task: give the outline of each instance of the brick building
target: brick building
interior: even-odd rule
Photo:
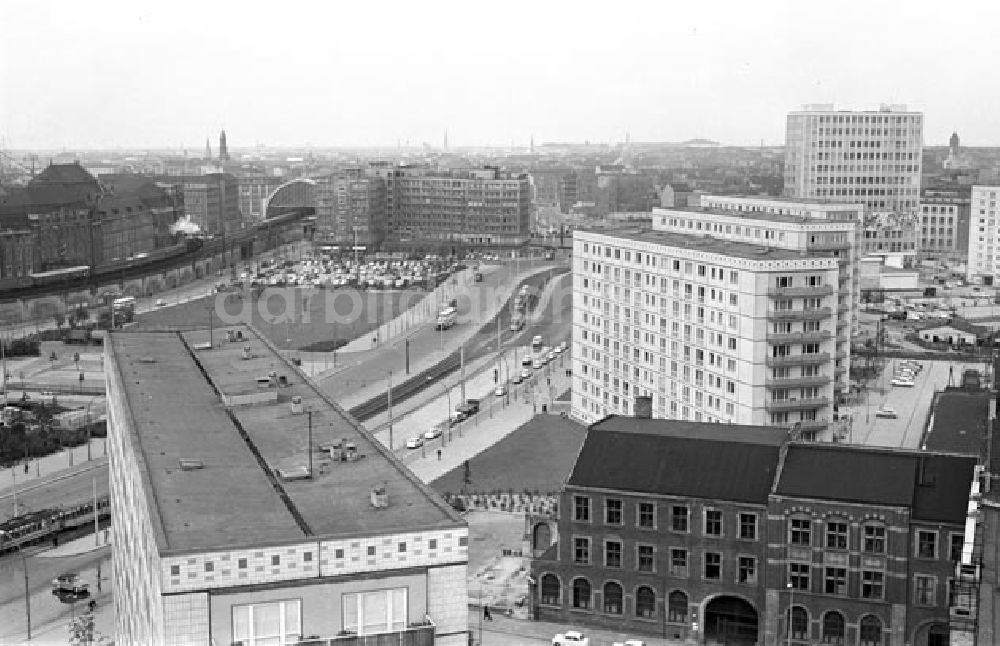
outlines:
[[[532,564],[537,614],[543,619],[641,634],[740,644],[837,644],[937,646],[948,642],[952,585],[964,542],[967,506],[974,490],[976,458],[970,456],[791,441],[780,429],[618,417],[610,417],[592,425],[561,498],[558,541]]]

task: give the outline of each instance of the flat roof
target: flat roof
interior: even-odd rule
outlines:
[[[707,252],[756,260],[813,260],[818,258],[813,255],[804,255],[798,251],[715,238],[706,233],[698,235],[650,229],[623,228],[595,229],[579,228],[574,231],[598,234],[622,239]],[[831,258],[822,257],[821,259],[835,261]]]
[[[719,199],[734,199],[761,202],[776,202],[794,204],[798,204],[806,206],[836,207],[836,210],[846,210],[850,208],[864,208],[864,204],[853,202],[847,202],[837,201],[827,198],[802,198],[783,196],[767,196],[742,194],[724,195],[712,193],[706,193],[701,195],[702,198]]]
[[[751,220],[758,220],[822,226],[832,224],[849,225],[855,222],[854,220],[834,220],[815,218],[802,215],[773,213],[764,211],[746,211],[696,206],[685,206],[683,207],[655,207],[654,214],[665,211],[719,216]]]
[[[129,441],[142,475],[160,553],[185,553],[291,543],[319,539],[377,535],[394,532],[466,526],[462,519],[336,403],[326,397],[251,328],[239,327],[245,339],[227,343],[225,330],[215,330],[213,349],[197,349],[208,341],[208,331],[117,331],[110,333],[109,354],[117,371],[132,422]],[[314,478],[285,481],[277,472],[308,472],[310,415],[292,413],[291,398],[300,396],[303,410],[311,410]],[[355,444],[360,460],[337,462],[315,448],[343,441]],[[376,508],[370,503],[372,488],[383,486],[388,490],[388,507]],[[271,371],[286,378],[288,385],[274,386],[267,377]],[[202,468],[182,469],[181,460],[200,461]],[[230,397],[266,400],[253,404],[235,404]],[[249,347],[253,358],[243,359],[244,347]]]

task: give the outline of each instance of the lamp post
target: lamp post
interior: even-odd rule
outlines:
[[[23,546],[17,545],[17,551],[21,558],[24,580],[24,590],[25,606],[27,630],[27,641],[31,642],[32,638],[31,625],[31,610],[30,601],[29,574],[27,562],[26,558],[23,552]]]
[[[442,387],[447,397],[447,404],[448,406],[446,419],[447,417],[449,441],[451,438],[451,419],[452,411],[450,395],[450,388],[443,383],[436,384]],[[432,384],[435,382],[429,377],[426,379]]]
[[[789,582],[785,585],[789,592],[789,602],[788,613],[786,643],[790,646],[792,642],[793,612],[794,596],[794,588],[792,582]]]

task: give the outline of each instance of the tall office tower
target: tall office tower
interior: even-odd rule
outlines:
[[[225,162],[230,161],[230,156],[228,150],[225,130],[223,128],[220,133],[219,142],[219,157],[220,161]]]
[[[724,209],[653,209],[653,230],[579,231],[574,232],[574,376],[572,406],[574,416],[588,423],[612,413],[633,414],[635,396],[652,395],[654,417],[740,424],[779,425],[798,428],[806,438],[827,438],[834,406],[835,384],[846,384],[849,367],[849,346],[838,343],[843,328],[851,326],[851,265],[830,254],[832,250],[849,250],[856,236],[856,222],[815,220],[796,215],[760,213],[744,214]]]
[[[836,111],[831,104],[805,105],[803,110],[790,113],[787,118],[784,183],[784,194],[789,197],[806,199],[821,198],[839,202],[862,203],[870,213],[917,213],[920,195],[923,117],[921,113],[909,111],[902,105],[884,105],[877,111]]]
[[[115,642],[122,644],[172,645],[337,643],[466,645],[468,641],[467,571],[468,529],[464,520],[343,409],[302,376],[271,343],[248,327],[216,330],[211,341],[207,331],[112,333],[106,343],[110,488],[112,500]]]
[[[978,284],[993,285],[1000,285],[1000,228],[997,217],[1000,211],[997,207],[1000,185],[975,185],[971,191],[970,218],[968,240],[967,279]]]

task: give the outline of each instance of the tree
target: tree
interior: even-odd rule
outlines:
[[[69,643],[74,646],[90,646],[94,645],[105,646],[110,646],[115,642],[109,637],[101,634],[95,627],[93,611],[89,610],[74,618],[68,625],[69,635]]]

